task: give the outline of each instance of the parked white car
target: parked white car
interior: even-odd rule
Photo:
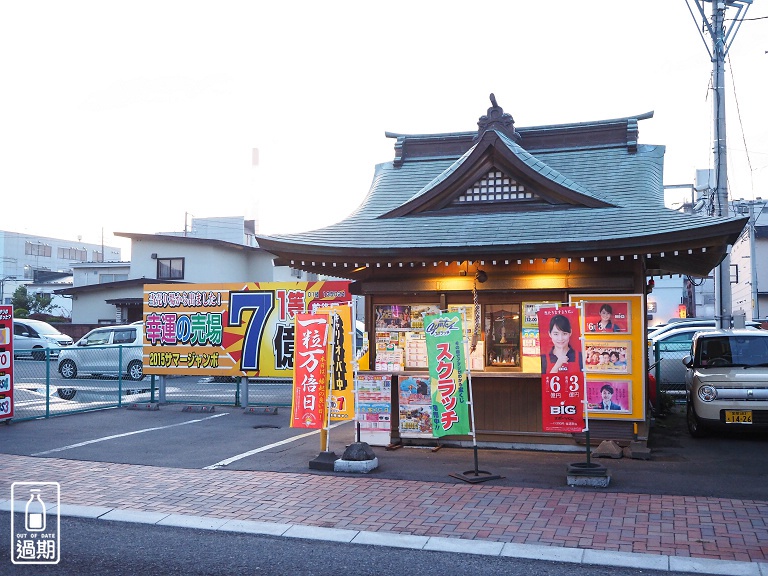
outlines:
[[[142,359],[143,341],[142,325],[119,325],[102,327],[92,330],[72,346],[61,349],[59,356],[58,372],[67,380],[83,374],[97,375],[122,373],[132,380],[140,380],[144,377]]]
[[[768,427],[768,331],[758,330],[715,330],[697,333],[692,342],[691,353],[684,358],[683,362],[687,369],[685,379],[686,389],[687,423],[690,434],[695,437],[702,436],[708,428],[720,426],[737,428],[748,427]]]
[[[34,360],[46,360],[46,349],[50,351],[50,355],[56,357],[61,347],[72,345],[73,341],[71,337],[62,333],[50,324],[42,321],[30,319],[13,319],[14,331],[13,338],[14,356],[18,357],[31,355]]]

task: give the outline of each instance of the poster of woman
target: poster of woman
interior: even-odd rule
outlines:
[[[565,372],[582,372],[583,362],[580,337],[579,310],[575,307],[569,306],[567,307],[540,309],[537,313],[539,321],[539,332],[541,355],[541,366],[542,374]]]
[[[586,332],[591,333],[631,333],[631,319],[629,302],[623,301],[598,302],[585,302],[585,320]]]
[[[601,380],[588,380],[587,385],[587,399],[590,412],[604,412],[608,413],[619,412],[631,412],[631,396],[630,392],[631,382],[627,381]]]
[[[630,342],[622,340],[602,341],[591,341],[586,342],[585,358],[586,356],[586,371],[589,373],[593,372],[604,373],[629,374],[631,362],[630,353]]]

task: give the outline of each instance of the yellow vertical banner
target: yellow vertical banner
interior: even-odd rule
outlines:
[[[315,314],[327,314],[332,318],[333,314],[337,314],[337,320],[335,324],[329,323],[333,331],[329,344],[333,354],[329,353],[329,372],[331,376],[331,396],[329,404],[331,411],[331,420],[338,421],[353,420],[355,412],[354,399],[354,372],[353,368],[355,328],[351,305],[338,305],[316,307]]]

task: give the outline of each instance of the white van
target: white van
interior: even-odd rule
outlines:
[[[72,345],[73,341],[71,337],[62,333],[46,322],[30,319],[14,319],[14,327],[13,344],[15,357],[30,356],[36,360],[45,360],[47,348],[52,356],[57,356],[61,347]]]

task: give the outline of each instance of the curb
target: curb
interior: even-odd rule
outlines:
[[[363,531],[319,527],[306,525],[263,522],[102,507],[62,504],[58,512],[63,516],[148,524],[186,528],[348,543],[432,551],[542,560],[553,562],[589,565],[598,565],[675,572],[729,576],[768,576],[768,563],[736,561],[612,551],[450,538],[418,536],[398,533]],[[11,511],[11,500],[0,500],[0,511]]]

